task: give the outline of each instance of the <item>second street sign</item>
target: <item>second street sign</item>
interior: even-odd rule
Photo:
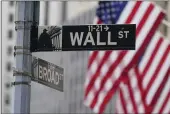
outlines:
[[[69,26],[62,26],[62,51],[69,51],[88,50],[134,50],[135,48],[136,27],[136,25],[134,24],[122,24],[120,25],[87,25]]]
[[[64,73],[64,69],[58,66],[43,60],[35,57],[33,57],[32,60],[32,71],[33,77],[32,75],[32,80],[42,84],[44,85],[52,88],[63,92],[63,85],[64,75],[63,77]]]

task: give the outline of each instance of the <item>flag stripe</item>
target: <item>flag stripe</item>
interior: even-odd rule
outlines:
[[[154,40],[158,40],[158,41],[155,48],[154,49],[153,51],[152,49],[154,45],[151,44],[150,46],[152,47],[149,47],[147,52],[146,53],[143,58],[146,58],[146,56],[149,60],[145,62],[146,59],[143,60],[145,63],[141,65],[145,65],[146,63],[146,66],[143,66],[144,69],[141,76],[143,79],[149,70],[149,68],[153,62],[156,54],[157,54],[160,47],[163,41],[163,38],[160,38],[160,39],[156,37],[155,36]],[[152,41],[151,41],[151,43],[156,43]],[[152,55],[147,55],[150,54]]]
[[[127,19],[131,13],[131,12],[133,9],[136,3],[135,1],[132,1],[128,2],[121,14],[117,22],[115,23],[120,24],[127,22]]]
[[[158,20],[154,22],[154,23],[146,37],[142,43],[142,45],[140,47],[138,51],[137,50],[132,60],[131,62],[130,60],[130,62],[124,70],[125,71],[127,71],[131,68],[133,67],[131,66],[138,62],[138,60],[141,55],[144,51],[146,45],[150,42],[151,38],[156,30],[161,21],[164,16],[163,12],[162,14],[161,12],[158,17]],[[138,38],[141,39],[143,38]]]
[[[153,62],[151,60],[153,59],[156,54],[156,53],[151,52],[154,50],[151,50],[155,47],[155,43],[157,47],[155,49],[154,52],[157,52],[157,48],[159,48],[159,44],[160,45],[158,42],[157,44],[158,40],[161,44],[162,41],[159,41],[160,40],[164,40],[159,38],[161,37],[159,33],[158,32],[156,33],[155,34],[152,39],[150,43],[149,42],[149,46],[147,46],[147,51],[145,51],[143,58],[144,58],[146,59],[142,59],[139,64],[138,66],[139,66],[140,73],[144,73],[142,74],[145,75],[147,71],[146,71],[148,67],[149,69],[149,66],[146,66],[151,64],[147,64]],[[151,56],[152,58],[152,59],[150,58]]]
[[[150,105],[152,105],[153,106],[150,112],[154,109],[155,105],[158,103],[158,99],[161,97],[161,93],[162,93],[164,86],[165,88],[166,83],[169,83],[168,80],[170,72],[170,66],[168,71],[167,69],[167,72],[161,84],[159,84],[159,87],[157,91],[154,95],[154,97],[153,97]]]
[[[141,81],[139,77],[139,73],[137,67],[134,68],[129,71],[130,85],[134,85],[130,87],[133,88],[128,90],[133,92],[136,104],[138,107],[139,108],[137,108],[139,113],[144,113],[146,108],[146,103],[145,105],[143,100],[142,99],[141,93],[142,95],[143,91],[143,89],[141,92],[140,83]],[[133,82],[134,79],[136,81],[134,84],[134,80]],[[133,77],[133,80],[132,79]]]
[[[153,10],[154,7],[153,4],[150,4],[150,5],[147,10],[143,17],[138,26],[138,28],[136,32],[137,36],[141,30],[143,26],[147,21],[146,21],[148,18],[150,14]]]
[[[164,100],[163,104],[160,109],[159,113],[163,113],[164,107],[166,107],[166,105],[169,106],[168,103],[169,101],[170,103],[170,89],[169,92]]]
[[[121,88],[122,87],[121,91],[122,90],[126,104],[127,113],[134,113],[133,108],[133,104],[132,106],[133,103],[131,99],[130,101],[130,95],[126,93],[128,93],[128,89],[127,85],[123,84],[122,84]],[[127,106],[127,104],[128,104],[128,105]]]
[[[154,23],[157,18],[156,17],[154,21],[152,18],[152,16],[158,17],[156,16],[159,14],[156,9],[153,10],[151,6],[152,5],[148,5],[148,6],[149,7],[145,6],[147,8],[143,9],[145,8],[139,9],[141,10],[137,12],[145,12],[142,16],[140,20],[140,21],[135,20],[135,18],[136,17],[140,15],[141,14],[136,14],[136,15],[134,18],[135,21],[138,21],[133,23],[139,24],[138,25],[136,31],[136,50],[134,51],[127,51],[123,52],[126,53],[128,52],[128,54],[126,54],[126,56],[122,59],[126,62],[125,63],[124,62],[125,66],[129,64],[129,63],[133,58],[136,52],[138,52],[138,51],[142,45],[143,41],[145,40],[146,36],[149,32]],[[147,22],[146,20],[145,18],[147,18]],[[144,5],[143,3],[142,6]],[[151,12],[152,10],[152,14]]]
[[[112,91],[109,91],[109,92],[108,91],[102,103],[101,103],[101,105],[99,106],[99,109],[101,109],[99,112],[103,112],[107,103],[109,102],[112,96],[116,92],[116,89],[113,89]],[[112,88],[118,88],[118,87],[122,79],[120,78],[118,80],[115,81],[114,85],[112,86],[112,88],[111,88],[112,89]],[[102,108],[102,109],[101,108]]]
[[[89,70],[91,66],[96,57],[98,53],[98,51],[93,51],[95,52],[92,52],[91,56],[89,58],[88,64],[88,68]]]
[[[138,3],[137,1],[132,11],[128,17],[125,23],[130,23],[137,12],[137,11],[139,8],[142,2],[143,1],[139,1]]]
[[[120,97],[121,103],[123,107],[123,109],[125,113],[126,114],[127,114],[126,103],[124,99],[124,96],[121,89],[120,92]]]
[[[90,82],[87,87],[85,93],[85,97],[86,97],[93,86],[94,83],[96,79],[100,73],[101,67],[102,69],[103,64],[105,64],[105,60],[106,62],[108,58],[111,53],[111,51],[107,51],[106,53],[99,64],[99,65],[95,74],[93,75],[91,80],[90,81]]]
[[[106,66],[111,66],[113,61],[115,61],[115,60],[117,57],[116,51],[112,51],[112,52],[108,61],[106,61],[101,70],[101,72],[99,76],[98,75],[98,79],[96,79],[97,81],[100,77],[100,80],[102,76],[106,76],[105,75],[108,70],[107,71],[108,67]],[[94,86],[91,91],[91,92],[95,94],[96,88],[95,86]],[[90,100],[92,103],[92,99],[94,98],[89,97],[91,98]],[[96,82],[95,80],[94,84]],[[87,80],[90,78],[86,79]],[[101,81],[100,82],[101,84]],[[114,83],[114,82],[113,81],[113,83]],[[88,95],[89,95],[89,94],[88,93]],[[94,97],[94,96],[93,95],[93,97]],[[89,102],[89,99],[88,100]],[[90,102],[90,104],[91,104],[91,103]]]
[[[128,82],[127,84],[130,96],[130,98],[132,102],[134,113],[135,113],[139,112],[137,110],[137,104],[136,103],[138,102],[135,102],[134,95],[132,90],[131,83],[129,81],[129,78],[127,82]],[[127,77],[129,77],[128,74]],[[126,94],[126,93],[125,92],[125,94]],[[131,113],[132,113],[132,112],[131,111]]]
[[[116,112],[123,113],[124,114],[125,113],[123,109],[122,104],[120,100],[120,98],[121,100],[120,95],[117,95],[116,105],[115,108]],[[119,91],[118,90],[118,92],[119,92]]]
[[[156,91],[159,87],[163,79],[164,76],[165,78],[166,74],[165,74],[167,70],[168,72],[169,67],[169,63],[168,63],[170,59],[170,54],[168,58],[167,56],[166,62],[165,60],[164,64],[161,69],[158,75],[157,74],[157,78],[156,78],[154,82],[153,80],[152,86],[151,86],[149,91],[151,92],[148,92],[147,97],[147,99],[145,100],[149,101],[150,104],[151,100],[152,98],[153,100],[153,95],[156,94]]]
[[[143,81],[143,86],[145,90],[148,85],[149,81],[150,81],[152,76],[153,76],[155,72],[157,67],[159,64],[159,60],[161,60],[161,58],[165,49],[167,48],[164,43],[160,44],[160,47],[157,49],[159,49],[157,53],[155,55],[153,59],[153,61],[148,68],[148,72],[142,75]],[[158,61],[158,62],[154,62],[157,61]],[[158,39],[160,39],[159,37]]]
[[[167,98],[168,99],[167,97],[169,96],[170,98],[170,78],[168,78],[167,82],[169,83],[166,83],[165,87],[164,87],[161,95],[158,101],[158,102],[154,108],[153,112],[156,113],[160,112],[161,114],[164,109],[166,107],[164,105],[168,104],[165,102],[168,102]],[[170,75],[169,73],[168,75]]]
[[[166,58],[168,55],[170,51],[170,46],[168,46],[168,47],[163,55],[163,56],[160,62],[159,63],[159,64],[154,73],[150,80],[148,85],[147,86],[146,91],[144,95],[144,97],[145,99],[147,95],[149,90],[150,89],[152,84],[155,80],[158,74],[161,69],[161,66],[162,68],[164,61],[165,63]]]

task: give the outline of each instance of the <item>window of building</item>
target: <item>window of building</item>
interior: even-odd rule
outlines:
[[[8,105],[10,104],[10,98],[8,94],[5,96],[5,104]]]
[[[13,35],[13,31],[11,30],[9,30],[8,33],[8,38],[11,39],[12,39]]]
[[[14,6],[14,1],[10,1],[9,4],[10,6]]]
[[[7,71],[10,72],[12,68],[11,67],[11,63],[9,61],[6,66]]]
[[[13,23],[14,19],[14,15],[12,13],[10,14],[9,15],[9,22],[12,23]]]
[[[5,85],[6,88],[10,88],[10,83],[8,81]]]
[[[5,110],[4,108],[4,113],[7,114],[11,113],[10,112],[10,110],[6,108]]]
[[[13,46],[8,46],[7,53],[9,55],[11,55],[13,50],[12,47]]]

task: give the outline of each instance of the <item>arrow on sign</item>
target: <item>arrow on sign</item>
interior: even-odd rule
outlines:
[[[108,31],[109,27],[107,25],[104,27],[105,31]]]

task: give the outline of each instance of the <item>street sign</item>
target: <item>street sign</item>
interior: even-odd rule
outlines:
[[[88,50],[134,50],[135,48],[136,27],[136,25],[134,24],[117,24],[115,25],[85,25],[67,26],[62,26],[62,51],[69,51]]]
[[[79,25],[61,26],[63,27],[55,26],[40,26],[37,28],[32,28],[31,43],[31,52],[48,51],[69,51],[90,50],[135,50],[136,25],[134,24],[117,24],[113,25]]]
[[[32,60],[32,80],[44,85],[60,91],[63,92],[63,87],[64,73],[64,69],[58,66],[48,62],[39,58],[33,57]]]

